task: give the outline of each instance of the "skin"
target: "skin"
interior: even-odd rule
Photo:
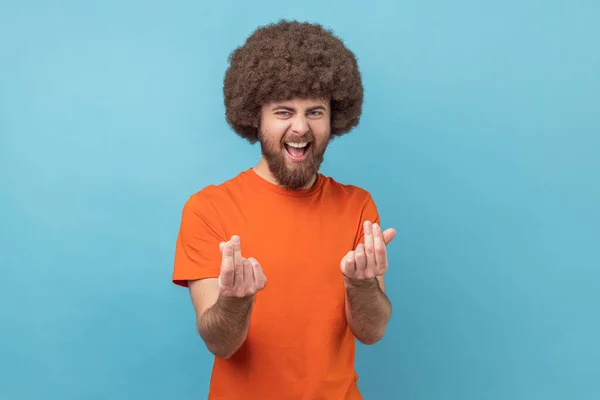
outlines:
[[[294,99],[287,101],[266,103],[261,108],[261,115],[254,126],[258,128],[262,157],[253,170],[265,180],[292,190],[308,189],[314,184],[327,147],[331,139],[330,130],[331,119],[329,101],[325,99]],[[246,339],[254,296],[266,286],[266,278],[258,260],[240,254],[240,237],[234,236],[228,241],[220,244],[222,258],[220,278],[189,281],[189,288],[196,315],[198,331],[210,351],[218,357],[229,358],[236,352]],[[395,236],[395,229],[383,230],[367,221],[364,228],[365,240],[341,259],[340,266],[346,290],[346,315],[349,326],[357,339],[366,344],[373,344],[383,337],[391,312],[391,305],[385,294],[384,275],[388,268],[386,246]],[[294,158],[286,149],[285,142],[309,142],[305,157],[301,160]]]
[[[309,188],[315,182],[317,173],[324,158],[324,154],[331,139],[330,130],[330,106],[328,100],[318,99],[295,99],[290,101],[266,103],[262,106],[260,121],[255,125],[259,130],[259,138],[261,146],[262,158],[254,168],[257,174],[271,183],[286,187],[292,190]],[[299,142],[309,142],[306,159],[300,162],[294,161],[286,150],[284,145],[286,141]]]
[[[370,220],[364,222],[364,244],[360,243],[355,250],[349,251],[339,264],[344,278],[344,282],[346,290],[346,315],[349,326],[356,338],[365,344],[374,344],[384,336],[387,324],[391,316],[391,304],[385,293],[385,286],[383,277],[387,270],[388,266],[386,245],[390,243],[397,232],[392,228],[382,231],[378,224],[372,224]]]
[[[266,278],[258,261],[251,257],[246,259],[242,257],[240,237],[233,235],[230,241],[220,243],[220,248],[222,259],[219,278],[189,281],[189,287],[197,318],[197,328],[207,347],[214,355],[224,358],[229,358],[236,352],[243,343],[248,331],[250,316],[254,295],[266,286]]]

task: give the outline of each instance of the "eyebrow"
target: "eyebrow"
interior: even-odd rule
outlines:
[[[281,109],[289,111],[294,111],[296,110],[292,107],[285,106],[281,105],[277,105],[273,107],[272,110],[273,111],[277,109]],[[316,106],[314,106],[307,109],[307,111],[311,111],[320,110],[326,111],[326,109],[324,106],[320,105]]]

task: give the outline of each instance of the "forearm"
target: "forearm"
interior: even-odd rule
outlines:
[[[378,280],[375,278],[371,280],[359,281],[352,281],[346,280],[345,284],[346,288],[346,314],[348,323],[353,333],[358,340],[365,344],[373,344],[380,340],[385,334],[386,327],[391,315],[391,303],[385,294],[381,289]]]
[[[253,297],[247,298],[219,297],[216,303],[202,314],[198,320],[198,330],[208,349],[217,356],[223,358],[229,358],[238,350],[246,339],[249,327],[250,317],[252,307]]]

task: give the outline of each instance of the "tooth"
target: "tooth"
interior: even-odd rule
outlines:
[[[298,148],[302,148],[306,147],[308,143],[306,142],[302,143],[286,142],[286,144],[292,147]]]

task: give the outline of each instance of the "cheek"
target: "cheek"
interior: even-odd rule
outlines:
[[[313,121],[315,122],[310,125],[310,128],[313,134],[319,141],[324,140],[328,137],[331,129],[330,124],[328,120],[320,120],[318,121]]]
[[[285,137],[286,133],[289,128],[289,123],[282,121],[272,121],[266,129],[264,129],[264,135],[266,140],[270,143],[280,143],[283,139]]]
[[[282,136],[278,134],[269,133],[263,137],[263,144],[267,146],[269,148],[273,150],[277,150],[283,145],[282,142]]]
[[[329,131],[315,131],[317,132],[313,132],[314,137],[317,144],[320,147],[324,146],[325,144],[329,142],[330,138],[330,136]]]

